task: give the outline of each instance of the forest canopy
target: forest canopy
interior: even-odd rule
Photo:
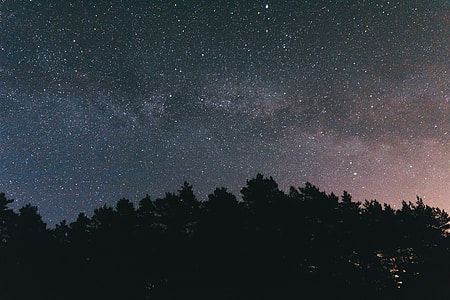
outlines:
[[[191,185],[186,182],[175,192],[167,192],[163,198],[153,199],[147,195],[136,205],[128,199],[120,199],[114,207],[105,205],[96,209],[91,217],[81,212],[73,223],[62,222],[49,229],[38,213],[38,208],[29,204],[15,212],[9,206],[13,201],[0,193],[0,262],[1,266],[0,295],[2,299],[257,299],[313,297],[318,298],[415,298],[421,296],[440,299],[449,293],[450,263],[449,239],[446,235],[450,219],[446,211],[426,205],[418,196],[415,202],[403,202],[400,210],[376,201],[355,202],[345,190],[341,196],[326,193],[310,183],[300,187],[291,187],[288,193],[281,191],[273,178],[258,174],[241,189],[242,201],[223,187],[217,188],[202,202],[198,200]]]

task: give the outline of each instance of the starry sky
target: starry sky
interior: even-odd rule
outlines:
[[[286,192],[290,186],[302,186],[307,180],[329,193],[351,192],[354,200],[375,199],[399,207],[402,200],[415,201],[416,195],[422,196],[426,204],[450,210],[450,117],[450,1],[95,1],[29,1],[1,0],[0,6],[0,190],[15,200],[15,209],[29,203],[37,205],[45,222],[54,224],[64,220],[73,221],[80,211],[91,215],[94,209],[105,204],[112,205],[122,197],[136,201],[148,194],[154,199],[179,188],[185,180],[192,184],[198,198],[202,200],[218,186],[225,186],[237,196],[247,180],[259,173],[273,177]]]

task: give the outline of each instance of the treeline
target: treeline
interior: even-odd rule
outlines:
[[[275,180],[258,175],[241,188],[242,202],[224,188],[218,188],[203,202],[198,201],[191,186],[186,182],[176,193],[167,193],[164,198],[153,200],[148,196],[140,200],[137,207],[127,199],[120,199],[114,208],[106,205],[95,210],[92,218],[80,213],[76,221],[70,224],[63,221],[53,229],[47,228],[35,206],[25,205],[17,213],[7,207],[12,201],[0,193],[0,299],[301,299],[345,298],[350,299],[391,299],[427,297],[433,299],[448,299],[450,278],[450,245],[446,233],[450,219],[445,211],[426,205],[418,197],[415,203],[404,203],[398,210],[376,201],[354,202],[346,191],[341,197],[323,192],[309,182],[298,188],[291,187],[288,194],[280,190]]]

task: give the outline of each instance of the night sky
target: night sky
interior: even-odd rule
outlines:
[[[273,177],[286,192],[291,185],[298,187],[309,181],[328,193],[350,192],[355,200],[376,199],[399,207],[402,200],[415,201],[416,195],[422,196],[426,204],[450,210],[450,13],[450,1],[86,1],[3,1],[0,6],[0,190],[16,200],[14,209],[29,203],[37,206],[45,221],[52,225],[63,220],[73,221],[80,211],[91,215],[94,209],[105,204],[112,205],[122,197],[136,201],[148,194],[154,199],[177,190],[185,180],[192,184],[197,197],[202,200],[218,186],[225,186],[237,196],[247,180],[259,173]]]

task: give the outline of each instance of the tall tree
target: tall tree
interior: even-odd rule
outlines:
[[[0,248],[6,244],[11,236],[13,232],[15,219],[17,216],[12,209],[8,208],[8,205],[15,201],[12,199],[7,199],[4,193],[0,193]]]

